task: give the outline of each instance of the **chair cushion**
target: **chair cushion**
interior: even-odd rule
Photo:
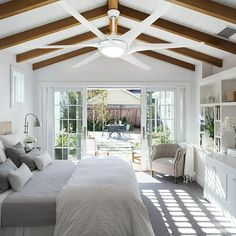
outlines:
[[[176,144],[162,144],[158,145],[158,146],[156,155],[160,157],[175,157],[175,154],[178,148],[178,145]]]
[[[160,173],[171,175],[173,176],[174,174],[174,158],[172,157],[162,157],[164,158],[159,158],[152,161],[152,170]]]

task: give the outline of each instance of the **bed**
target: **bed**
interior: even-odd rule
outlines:
[[[133,169],[129,164],[118,158],[114,157],[103,157],[101,158],[88,158],[81,161],[77,166],[70,161],[55,161],[43,171],[34,171],[33,177],[24,187],[21,191],[15,193],[12,189],[0,194],[0,220],[1,224],[0,233],[1,236],[70,236],[78,235],[83,236],[87,235],[116,236],[152,236],[154,235],[147,211],[142,201],[140,196],[136,179]],[[2,133],[1,127],[0,122],[0,129]]]

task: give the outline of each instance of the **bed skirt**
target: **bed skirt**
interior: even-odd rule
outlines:
[[[5,227],[0,229],[0,235],[3,236],[53,236],[54,232],[54,225],[50,225],[52,226],[34,227]]]

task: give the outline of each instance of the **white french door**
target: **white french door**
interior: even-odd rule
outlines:
[[[68,89],[56,89],[54,93],[54,155],[55,159],[64,160],[68,159],[74,161],[80,160],[84,155],[86,151],[86,127],[87,123],[86,114],[86,110],[87,105],[86,100],[86,90],[82,88],[74,89],[66,88]]]
[[[87,89],[91,87],[98,87],[97,83],[81,83],[81,87],[79,84],[68,84],[68,86],[43,84],[39,87],[38,112],[43,124],[38,134],[39,142],[43,150],[47,150],[57,159],[69,159],[76,160],[81,158],[87,154]],[[128,83],[122,86],[120,84],[112,83],[108,87],[119,88],[137,87],[141,88],[141,161],[142,169],[149,169],[151,148],[156,142],[170,142],[172,141],[181,142],[185,141],[185,129],[189,122],[185,118],[186,111],[185,92],[185,86],[180,87],[163,84],[153,86],[147,83],[138,85],[139,84]],[[100,87],[104,88],[109,85],[101,83]],[[187,96],[189,99],[189,91]]]
[[[174,88],[163,87],[157,88],[144,87],[142,90],[142,169],[150,169],[150,156],[152,152],[152,146],[156,144],[164,143],[183,142],[185,141],[185,128],[186,124],[185,119],[185,89],[180,87]]]

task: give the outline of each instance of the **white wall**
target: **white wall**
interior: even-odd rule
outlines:
[[[223,67],[218,67],[214,66],[204,63],[203,64],[203,78],[207,77],[212,75],[223,71],[231,68],[236,67],[236,57],[235,55],[231,55],[228,57],[223,59]]]
[[[13,131],[19,133],[23,136],[24,122],[24,118],[25,114],[29,112],[33,112],[33,96],[34,86],[33,73],[30,64],[26,63],[18,64],[15,61],[15,55],[7,52],[1,52],[0,55],[0,121],[12,121],[13,125]],[[10,106],[10,65],[14,65],[24,71],[25,79],[25,103],[22,105],[18,105],[12,109]]]
[[[58,82],[64,82],[59,84],[62,86],[67,83],[71,82],[72,86],[80,82],[91,84],[90,82],[97,82],[105,86],[109,86],[113,81],[124,86],[126,82],[128,84],[134,82],[138,86],[144,82],[148,82],[149,86],[154,86],[154,81],[164,86],[173,86],[187,82],[190,88],[187,99],[188,107],[187,113],[189,122],[187,127],[188,139],[187,141],[192,143],[197,144],[198,140],[198,114],[197,110],[199,105],[199,84],[202,74],[202,69],[201,65],[198,65],[196,73],[192,71],[160,61],[141,55],[135,55],[142,61],[151,66],[151,71],[145,71],[118,59],[109,59],[102,57],[80,68],[74,69],[71,67],[91,54],[88,54],[82,57],[79,57],[68,60],[43,68],[35,71],[34,76],[36,81],[41,85],[47,82],[52,82],[52,84],[56,84]]]

